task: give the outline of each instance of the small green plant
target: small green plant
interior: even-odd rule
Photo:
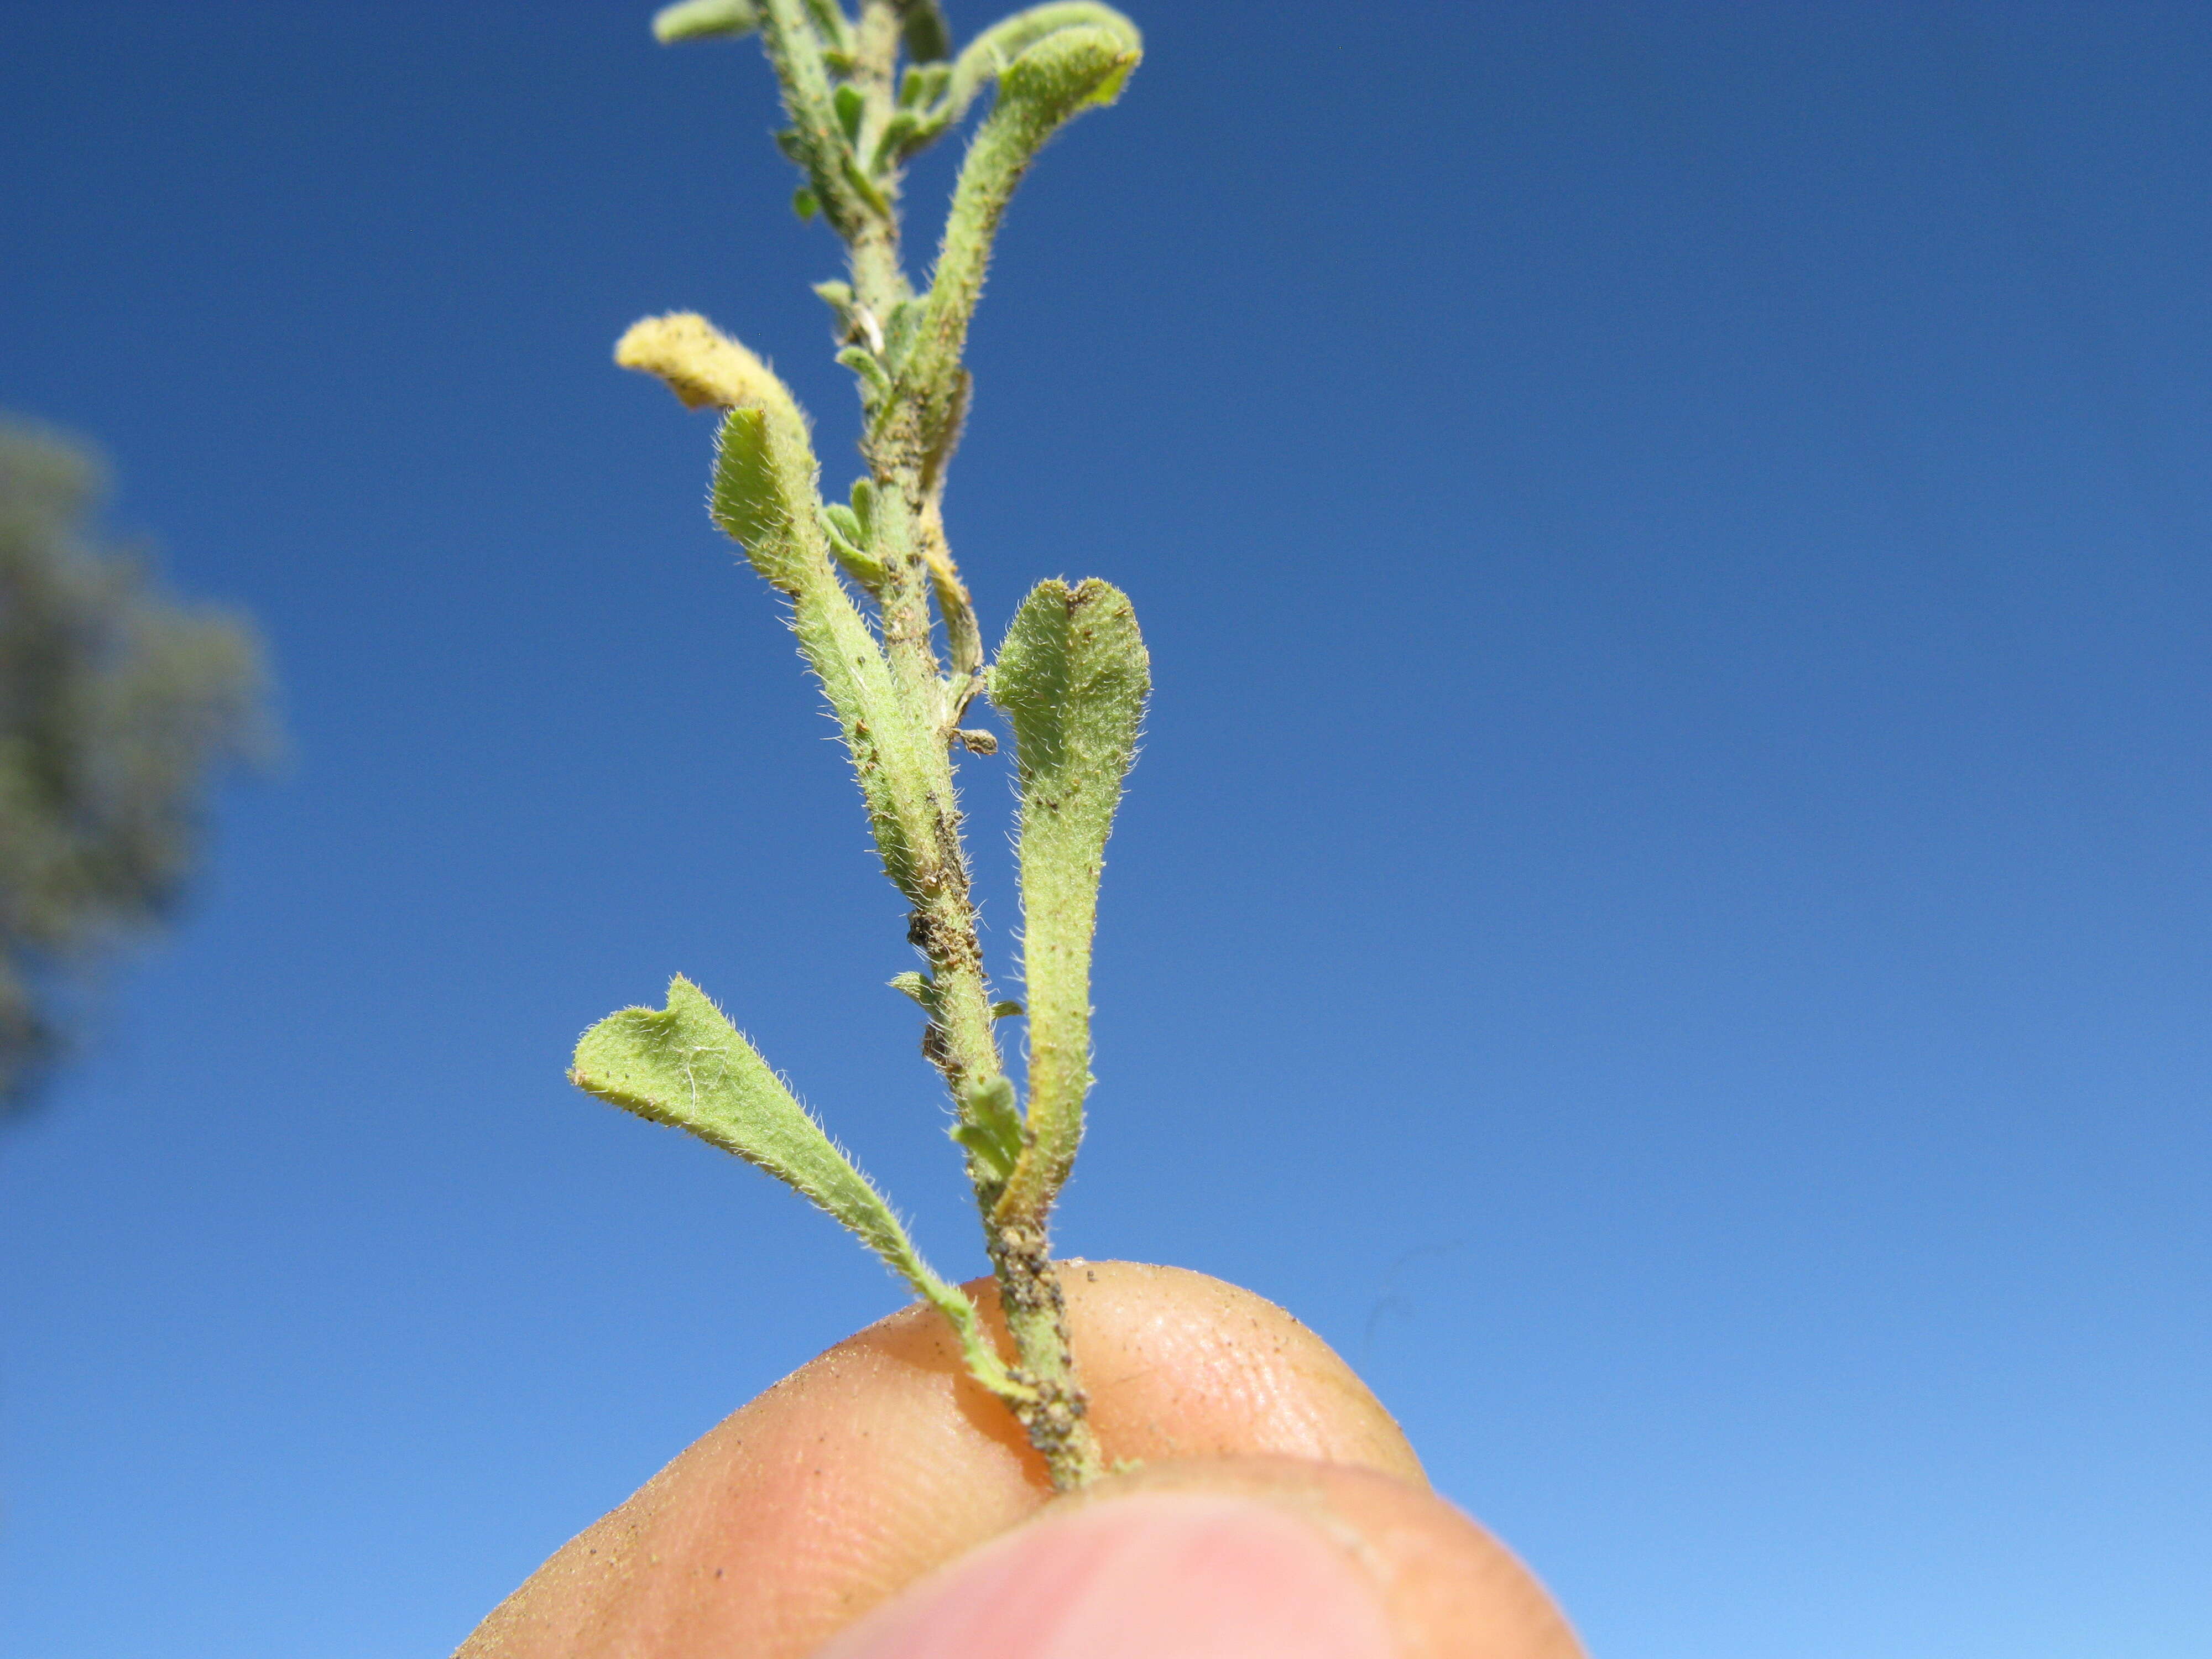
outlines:
[[[945,538],[942,492],[971,390],[963,352],[994,237],[1013,191],[1043,144],[1079,112],[1113,101],[1141,54],[1139,31],[1112,8],[1083,0],[1042,4],[996,24],[956,52],[936,0],[862,0],[855,20],[835,0],[685,0],[654,19],[660,40],[760,34],[791,123],[776,141],[803,175],[795,210],[823,220],[846,244],[849,279],[818,283],[860,396],[865,470],[843,502],[823,500],[805,416],[763,361],[694,313],[647,319],[623,336],[616,361],[659,376],[687,406],[721,409],[709,511],[789,606],[789,621],[842,727],[885,872],[911,907],[908,937],[927,965],[890,981],[924,1011],[924,1051],[944,1076],[1014,1352],[1002,1357],[968,1296],[924,1263],[890,1206],[704,994],[678,976],[663,1008],[620,1012],[584,1035],[569,1075],[580,1088],[648,1119],[680,1127],[778,1176],[843,1223],[956,1328],[970,1373],[1012,1409],[1062,1490],[1099,1472],[1048,1249],[1048,1220],[1079,1145],[1090,1072],[1090,966],[1102,858],[1150,687],[1147,658],[1127,598],[1102,580],[1042,582],[1021,604],[993,660]],[[995,704],[1012,730],[1018,786],[1024,1001],[996,1000],[984,968],[955,787],[956,755],[994,753],[996,739],[961,722],[978,695]],[[917,293],[902,260],[899,199],[907,161],[956,127],[987,89],[996,88],[961,167],[933,276]],[[1018,1017],[1026,1024],[1024,1089],[1002,1062],[1000,1023]]]

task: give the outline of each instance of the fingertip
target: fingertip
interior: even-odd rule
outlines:
[[[1109,1460],[1159,1462],[1273,1455],[1370,1468],[1419,1483],[1425,1480],[1417,1455],[1396,1423],[1358,1376],[1322,1339],[1285,1310],[1246,1289],[1188,1269],[1141,1263],[1070,1261],[1059,1268],[1073,1334],[1090,1397],[1092,1425]]]
[[[1275,1659],[1581,1659],[1582,1650],[1557,1608],[1519,1561],[1449,1504],[1408,1482],[1369,1471],[1279,1458],[1163,1467],[1106,1480],[910,1587],[830,1643],[819,1659],[1222,1659],[1262,1652]]]
[[[1336,1547],[1297,1517],[1235,1493],[1164,1492],[1132,1494],[1112,1503],[1054,1507],[1044,1518],[995,1540],[886,1604],[824,1648],[818,1659],[1227,1659],[1261,1652],[1275,1659],[1395,1659],[1382,1601]]]
[[[903,1586],[1034,1514],[1051,1496],[1043,1468],[1009,1413],[965,1374],[951,1328],[934,1310],[914,1307],[858,1334],[757,1398],[683,1453],[630,1501],[571,1541],[487,1620],[463,1650],[472,1659],[602,1659],[649,1650],[665,1659],[732,1651],[793,1659]],[[1123,1263],[1062,1263],[1060,1275],[1094,1425],[1109,1462],[1164,1463],[1269,1455],[1375,1470],[1418,1482],[1419,1466],[1391,1418],[1328,1346],[1285,1312],[1251,1293],[1189,1271]],[[996,1300],[987,1280],[969,1287],[994,1321]]]

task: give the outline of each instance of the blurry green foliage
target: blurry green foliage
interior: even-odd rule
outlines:
[[[248,620],[230,612],[181,605],[161,592],[140,552],[103,544],[92,520],[105,486],[100,465],[83,447],[27,424],[0,417],[0,1111],[21,1105],[66,1041],[88,969],[167,914],[197,861],[202,811],[211,785],[227,765],[265,757],[273,742],[260,638]]]

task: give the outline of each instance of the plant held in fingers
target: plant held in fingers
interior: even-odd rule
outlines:
[[[923,1009],[926,1052],[945,1077],[1015,1354],[1001,1357],[966,1294],[927,1267],[886,1201],[702,992],[678,976],[662,1009],[617,1012],[584,1035],[570,1076],[583,1089],[647,1118],[678,1126],[780,1177],[842,1222],[957,1328],[969,1370],[1018,1416],[1060,1488],[1077,1486],[1099,1471],[1048,1249],[1048,1223],[1079,1144],[1089,1076],[1090,965],[1103,851],[1133,753],[1149,684],[1147,658],[1127,598],[1103,581],[1043,582],[1020,605],[994,660],[986,664],[977,619],[945,540],[941,497],[971,389],[963,351],[994,236],[1013,191],[1046,141],[1082,111],[1112,102],[1141,54],[1138,30],[1112,8],[1080,0],[1042,4],[995,25],[956,52],[936,0],[862,0],[857,20],[836,0],[685,0],[654,20],[661,40],[759,33],[778,77],[790,125],[776,139],[803,176],[795,210],[826,222],[848,246],[848,280],[821,283],[860,398],[866,471],[843,502],[823,501],[805,416],[763,361],[694,313],[646,319],[623,337],[617,362],[659,376],[688,406],[722,410],[709,509],[759,574],[789,602],[791,624],[841,726],[886,873],[911,908],[908,937],[927,964],[891,981]],[[1016,743],[1025,1004],[994,1000],[985,971],[953,779],[957,752],[992,753],[992,735],[961,725],[979,694],[1004,713]],[[988,88],[992,100],[962,164],[933,276],[917,293],[901,258],[899,199],[907,161],[957,126]],[[1024,1089],[1004,1069],[997,1023],[1018,1013],[1028,1025]]]

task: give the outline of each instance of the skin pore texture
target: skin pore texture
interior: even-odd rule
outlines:
[[[1411,1447],[1371,1394],[1324,1343],[1281,1310],[1250,1293],[1192,1272],[1135,1264],[1067,1262],[1059,1267],[1094,1428],[1112,1474],[1072,1497],[1054,1498],[1042,1464],[1005,1408],[966,1376],[951,1329],[933,1310],[914,1306],[858,1333],[770,1389],[687,1449],[626,1503],[562,1548],[485,1620],[456,1659],[889,1659],[1076,1658],[1139,1651],[1166,1659],[1263,1652],[1295,1659],[1577,1659],[1583,1650],[1542,1588],[1500,1544],[1428,1489]],[[969,1285],[996,1330],[999,1316],[989,1280]]]

